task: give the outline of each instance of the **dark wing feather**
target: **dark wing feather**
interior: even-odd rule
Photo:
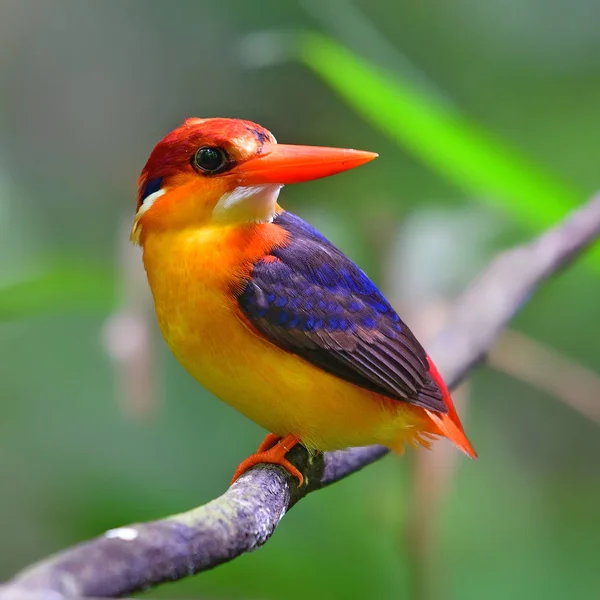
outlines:
[[[441,391],[430,375],[426,353],[407,326],[402,321],[378,289],[354,263],[307,223],[289,213],[281,213],[274,222],[289,232],[289,243],[284,247],[272,250],[270,255],[255,263],[251,276],[238,298],[241,310],[254,327],[273,343],[334,375],[366,389],[439,412],[447,412]]]

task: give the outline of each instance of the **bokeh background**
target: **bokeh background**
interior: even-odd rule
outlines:
[[[0,551],[0,580],[39,558],[118,525],[164,516],[208,501],[224,490],[236,465],[262,439],[263,431],[205,393],[177,364],[158,335],[137,252],[126,242],[134,208],[135,180],[153,145],[186,116],[231,116],[252,119],[271,129],[281,142],[356,147],[380,152],[378,161],[342,176],[285,189],[282,204],[314,223],[367,270],[424,338],[431,335],[443,320],[449,304],[498,250],[531,238],[599,188],[600,123],[600,4],[594,0],[404,0],[316,1],[0,0]],[[265,548],[197,577],[150,592],[151,596],[259,599],[297,598],[530,599],[593,598],[600,591],[600,335],[600,253],[593,253],[547,285],[532,300],[482,366],[458,394],[465,424],[481,459],[470,462],[442,442],[434,452],[387,459],[295,506]]]

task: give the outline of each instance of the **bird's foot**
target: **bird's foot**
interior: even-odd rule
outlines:
[[[267,451],[276,445],[282,438],[282,437],[272,433],[268,433],[263,440],[257,449],[255,453],[261,453]]]
[[[238,467],[233,477],[232,484],[243,474],[248,470],[256,465],[261,463],[274,464],[282,466],[293,476],[297,478],[299,482],[299,487],[303,485],[304,479],[302,474],[285,456],[292,448],[301,441],[294,434],[290,434],[282,438],[270,432],[265,438],[255,453],[244,460]]]

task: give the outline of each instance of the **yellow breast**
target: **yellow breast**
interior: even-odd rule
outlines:
[[[149,233],[144,242],[144,261],[153,295],[160,328],[172,352],[189,373],[211,392],[268,430],[279,435],[295,434],[308,446],[323,450],[378,443],[393,447],[403,444],[407,435],[412,437],[418,414],[408,405],[384,398],[341,380],[313,366],[297,356],[282,350],[252,330],[240,313],[234,293],[258,256],[262,256],[273,237],[282,233],[268,229],[274,225],[249,225],[246,231],[224,226],[217,226],[173,232]]]

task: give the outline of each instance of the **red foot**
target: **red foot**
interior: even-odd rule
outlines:
[[[282,438],[282,437],[272,433],[268,433],[263,440],[257,449],[255,453],[261,453],[265,452],[275,446]]]
[[[231,482],[233,483],[244,473],[254,466],[261,463],[276,464],[284,467],[290,474],[298,479],[299,483],[299,487],[303,485],[304,479],[302,474],[292,463],[285,459],[285,455],[300,441],[296,436],[290,434],[282,438],[270,432],[263,441],[256,452],[244,460],[238,467]]]

